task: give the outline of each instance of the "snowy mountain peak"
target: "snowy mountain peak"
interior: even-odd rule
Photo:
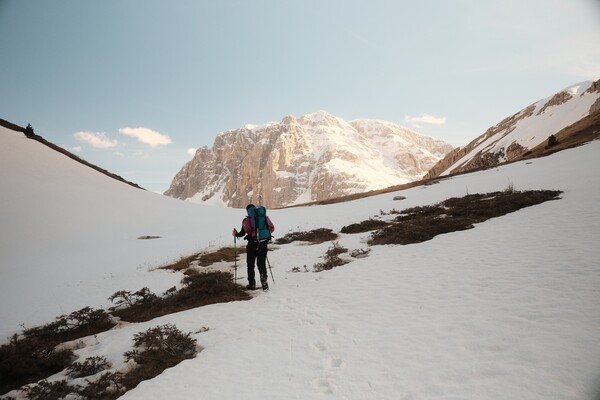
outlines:
[[[263,125],[246,125],[241,128],[219,133],[211,150],[203,147],[196,155],[175,177],[165,195],[202,203],[241,207],[250,202],[257,202],[272,207],[278,207],[320,200],[392,186],[420,179],[436,162],[452,149],[450,145],[440,140],[421,135],[404,127],[386,121],[358,120],[348,122],[323,110],[300,116],[285,116],[280,123],[270,123]]]

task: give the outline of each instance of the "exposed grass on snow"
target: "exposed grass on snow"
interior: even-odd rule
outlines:
[[[208,266],[214,263],[221,262],[234,262],[236,254],[236,252],[238,256],[246,252],[245,242],[240,246],[239,242],[237,248],[231,247],[224,247],[212,252],[202,253],[199,256],[198,260],[200,266]]]
[[[483,194],[474,194],[459,198],[450,198],[438,204],[410,208],[402,211],[401,215],[396,218],[396,222],[373,233],[369,241],[369,245],[388,244],[409,244],[427,241],[440,234],[470,229],[476,224],[491,218],[501,216],[528,206],[539,204],[546,201],[558,199],[562,191],[536,190],[520,192],[510,188],[505,191]]]
[[[280,238],[275,241],[276,244],[287,244],[291,243],[295,241],[304,241],[316,244],[337,239],[338,235],[334,233],[332,229],[322,228],[317,229],[306,232],[295,232],[286,234],[283,238]]]
[[[384,221],[375,219],[369,219],[358,223],[354,223],[347,226],[342,227],[341,232],[345,234],[350,234],[361,233],[375,230],[380,229],[388,225],[388,223]]]

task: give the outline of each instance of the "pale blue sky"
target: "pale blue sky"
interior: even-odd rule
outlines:
[[[83,158],[155,192],[165,191],[176,173],[191,158],[187,149],[212,144],[218,132],[244,125],[280,121],[285,115],[300,115],[325,110],[346,120],[362,118],[389,120],[457,145],[464,145],[507,116],[536,101],[580,81],[600,78],[600,0],[363,0],[234,0],[202,1],[114,0],[92,1],[70,0],[0,0],[0,117],[21,125],[32,124],[36,132],[52,142],[75,151]],[[418,120],[429,114],[431,123]]]

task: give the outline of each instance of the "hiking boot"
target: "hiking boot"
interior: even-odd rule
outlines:
[[[261,281],[262,289],[264,290],[268,290],[269,288],[267,280],[266,276],[265,278],[261,277]]]
[[[248,283],[250,284],[246,285],[246,289],[251,290],[255,290],[256,288],[255,283]]]

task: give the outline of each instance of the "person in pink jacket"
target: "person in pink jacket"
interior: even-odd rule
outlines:
[[[253,225],[251,216],[251,212],[253,216],[256,208],[253,204],[249,204],[246,208],[248,215],[242,220],[242,226],[240,230],[233,229],[233,236],[238,237],[243,237],[247,242],[246,248],[247,250],[247,267],[248,285],[245,287],[250,290],[256,289],[255,272],[255,262],[257,264],[263,291],[268,289],[266,262],[268,249],[267,245],[271,238],[270,235],[266,238],[261,237],[257,240],[257,230]],[[274,232],[275,228],[269,217],[265,215],[267,225],[270,233]]]

